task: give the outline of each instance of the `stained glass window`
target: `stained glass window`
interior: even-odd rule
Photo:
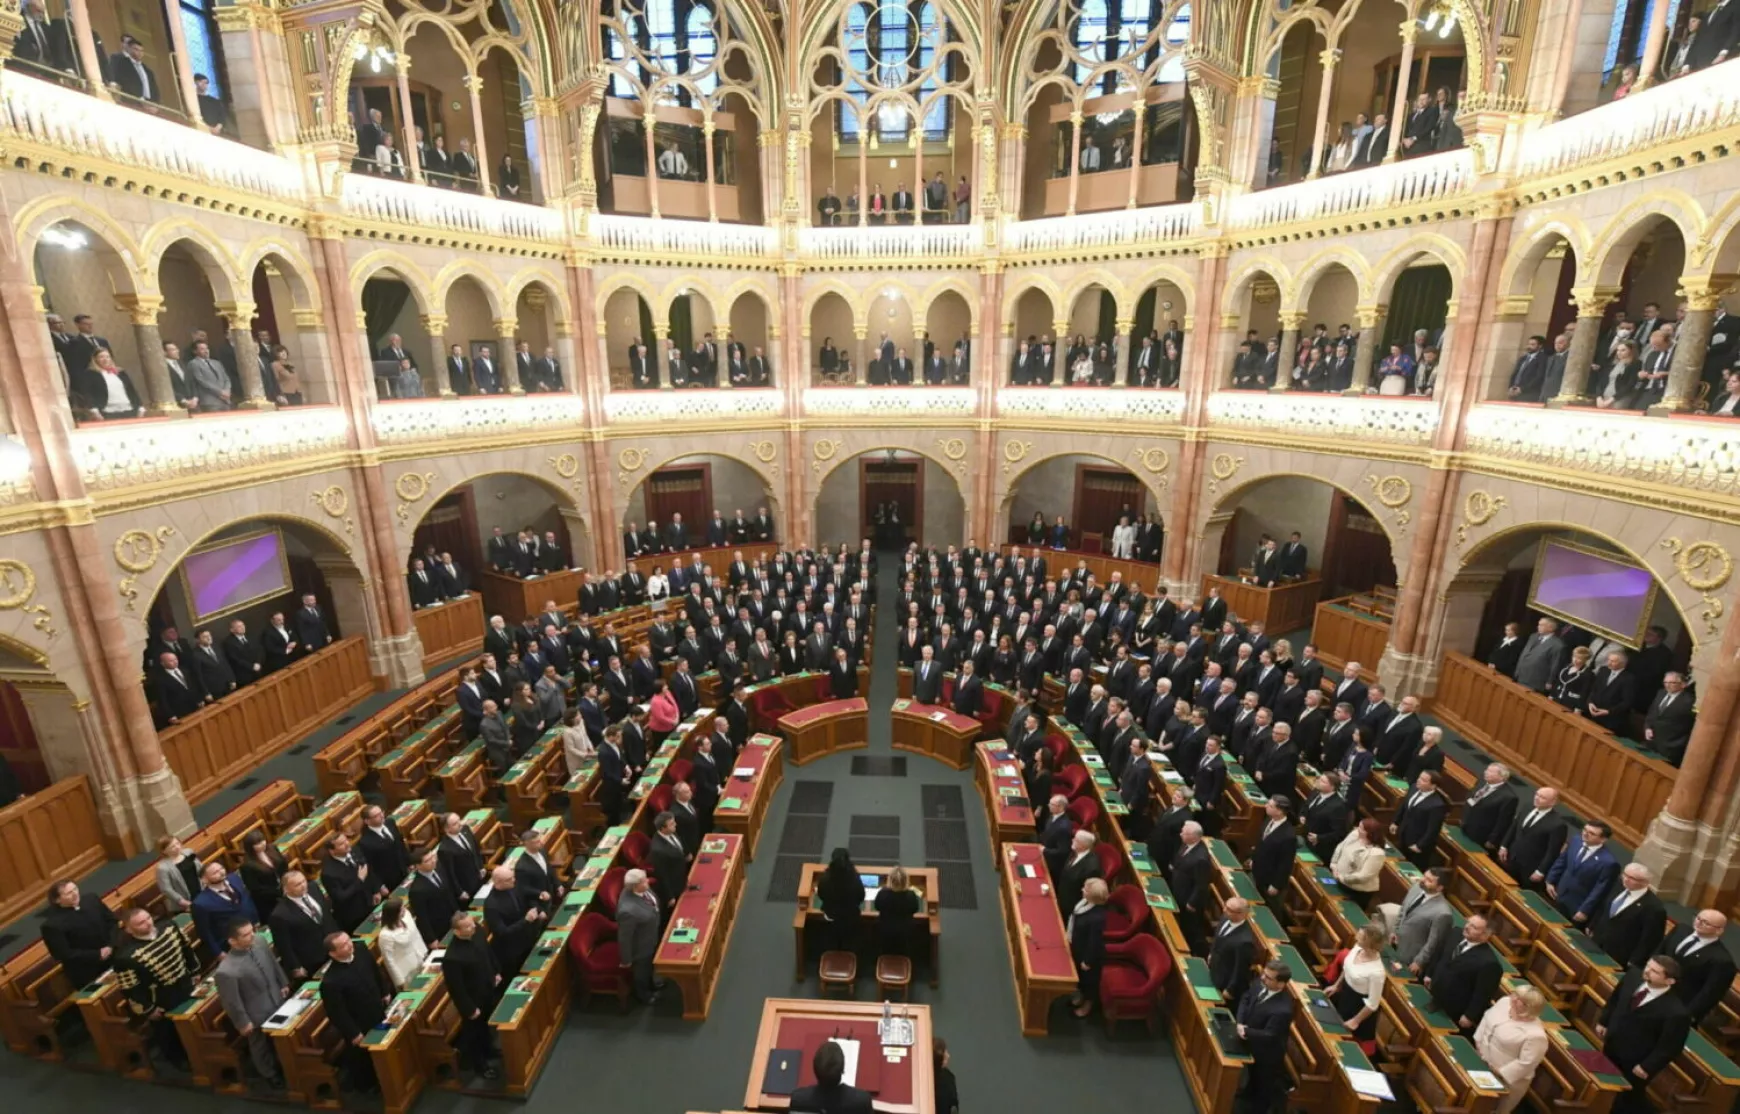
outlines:
[[[879,88],[899,88],[914,80],[932,65],[946,33],[935,7],[929,0],[905,4],[894,2],[876,8],[867,3],[854,4],[847,12],[843,47],[853,70],[871,76]],[[837,130],[843,142],[858,142],[862,129],[860,114],[869,101],[872,92],[849,74],[843,81],[848,100],[842,101],[836,112]],[[885,102],[875,115],[876,136],[884,142],[902,143],[910,139],[911,121],[909,113]],[[924,139],[937,142],[947,138],[950,118],[947,98],[938,97],[924,111]],[[911,93],[922,103],[934,95],[941,85],[940,75],[925,78]]]
[[[713,26],[713,11],[704,5],[696,4],[689,9],[686,21],[685,47],[687,54],[686,72],[705,71],[712,63],[717,52],[717,41]],[[702,94],[709,96],[717,90],[718,78],[717,73],[708,73],[695,79],[695,84]]]
[[[222,99],[225,95],[218,40],[215,31],[211,6],[212,0],[180,0],[180,13],[193,73],[205,75],[210,80],[209,95]],[[197,106],[187,106],[190,114],[197,114]]]

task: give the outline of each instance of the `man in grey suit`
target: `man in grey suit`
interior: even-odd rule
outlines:
[[[482,704],[483,714],[478,730],[484,742],[486,757],[491,768],[498,777],[505,774],[511,764],[512,741],[508,726],[495,701],[486,699]]]
[[[1424,870],[1419,880],[1410,886],[1397,910],[1393,924],[1391,942],[1401,960],[1416,978],[1423,971],[1429,969],[1450,933],[1453,910],[1444,893],[1445,876],[1441,869],[1435,867]]]
[[[1537,624],[1537,633],[1529,638],[1519,658],[1514,676],[1518,683],[1536,692],[1546,692],[1553,686],[1566,655],[1566,647],[1558,635],[1558,623],[1550,618],[1542,617]]]
[[[556,666],[552,664],[546,666],[534,685],[534,693],[539,701],[541,713],[546,727],[561,723],[567,711],[566,698],[566,686],[559,675]]]
[[[269,945],[257,939],[254,925],[245,918],[237,918],[227,930],[229,949],[220,960],[215,970],[216,987],[225,1013],[240,1035],[247,1039],[251,1059],[260,1075],[274,1087],[283,1085],[282,1074],[269,1037],[262,1027],[289,996],[289,980]]]
[[[655,978],[653,970],[654,958],[659,945],[661,920],[656,896],[651,891],[646,871],[631,868],[627,873],[616,911],[620,964],[631,969],[635,996],[643,1003],[653,1003],[666,980]]]
[[[232,407],[231,382],[227,371],[222,363],[211,357],[209,345],[201,340],[194,345],[192,358],[187,361],[185,370],[190,378],[200,413],[229,411]]]

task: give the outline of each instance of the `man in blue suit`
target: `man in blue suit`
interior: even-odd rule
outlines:
[[[201,872],[202,889],[192,900],[190,909],[197,931],[212,955],[221,956],[228,948],[228,925],[240,917],[256,923],[260,920],[251,897],[243,885],[239,874],[226,872],[222,863],[216,860],[206,863]]]
[[[1606,844],[1611,835],[1611,827],[1604,822],[1592,821],[1583,825],[1581,842],[1569,842],[1546,876],[1546,892],[1564,914],[1579,925],[1587,925],[1611,890],[1619,871],[1619,864]]]

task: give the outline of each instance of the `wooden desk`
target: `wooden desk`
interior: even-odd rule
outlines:
[[[343,1039],[331,1024],[320,1001],[318,980],[311,979],[292,989],[292,996],[309,1000],[309,1005],[286,1025],[265,1030],[270,1038],[286,1083],[286,1096],[291,1102],[326,1110],[340,1110],[337,1061]]]
[[[1030,557],[1036,548],[1046,560],[1048,575],[1055,578],[1062,571],[1074,570],[1079,562],[1092,572],[1102,588],[1109,584],[1113,573],[1121,573],[1124,585],[1132,587],[1140,585],[1151,588],[1159,583],[1161,576],[1161,564],[1116,558],[1091,549],[1058,549],[1022,545],[999,545],[998,552],[1008,557],[1017,549],[1022,556]]]
[[[408,736],[402,743],[376,758],[370,766],[375,785],[391,806],[422,796],[433,768],[445,761],[447,754],[457,746],[463,736],[463,717],[455,704],[436,715],[434,719]]]
[[[896,700],[891,707],[892,727],[892,744],[894,748],[934,758],[958,770],[965,770],[973,760],[973,745],[981,730],[981,724],[976,718],[959,714],[944,706],[922,704],[907,700]]]
[[[1342,673],[1348,660],[1360,663],[1362,677],[1368,681],[1375,680],[1377,665],[1386,649],[1390,631],[1390,623],[1371,614],[1355,610],[1347,605],[1352,596],[1317,602],[1312,620],[1311,641],[1317,646],[1318,657],[1326,667],[1338,673]]]
[[[486,624],[483,599],[480,593],[471,592],[459,598],[428,606],[414,612],[413,620],[423,651],[422,662],[425,670],[460,657],[477,654],[482,647]]]
[[[489,1020],[497,1034],[503,1062],[503,1081],[508,1094],[523,1096],[529,1092],[550,1055],[568,1014],[571,1000],[571,982],[567,944],[569,932],[563,928],[544,931],[517,975],[511,979]]]
[[[426,1042],[420,1037],[433,1029],[445,1036],[457,1031],[459,1021],[438,969],[424,970],[412,976],[404,990],[398,993],[389,1007],[388,1028],[371,1030],[363,1039],[382,1092],[382,1104],[385,1114],[405,1114],[429,1084],[442,1075],[452,1078],[457,1067],[456,1055],[444,1041]]]
[[[294,869],[303,869],[319,860],[324,853],[324,844],[329,837],[343,830],[354,839],[360,831],[364,802],[359,792],[346,791],[331,795],[316,806],[312,812],[283,831],[274,842],[276,847]]]
[[[776,729],[779,718],[792,710],[832,701],[828,673],[806,671],[749,685],[746,689],[746,705],[749,711],[751,730],[771,733]],[[869,669],[861,665],[858,669],[858,692],[867,696],[869,689]]]
[[[1448,727],[1538,784],[1557,786],[1565,802],[1579,814],[1607,819],[1622,843],[1638,846],[1650,822],[1664,806],[1678,771],[1665,760],[1611,733],[1465,655],[1449,652],[1444,659],[1436,694],[1428,700],[1426,710],[1442,719]]]
[[[1016,762],[1017,757],[1002,740],[977,743],[976,748],[975,779],[986,807],[988,825],[994,841],[994,852],[999,852],[1006,843],[1032,842],[1037,831],[1033,803],[1028,800],[1026,787]]]
[[[483,743],[479,737],[435,767],[434,776],[449,810],[463,813],[484,804],[490,787],[487,775],[487,759]]]
[[[783,779],[783,740],[771,735],[758,734],[751,736],[736,758],[734,768],[721,787],[721,797],[714,812],[714,824],[717,830],[742,835],[744,857],[752,862],[772,796]]]
[[[51,784],[0,809],[0,858],[9,865],[0,883],[0,921],[6,921],[40,903],[50,881],[61,877],[78,878],[110,858],[87,776],[80,774]],[[127,850],[116,844],[116,852]]]
[[[1242,1072],[1252,1061],[1248,1055],[1230,1056],[1221,1048],[1210,1026],[1212,1017],[1218,1014],[1232,1016],[1231,1010],[1218,1004],[1208,996],[1215,994],[1206,961],[1192,957],[1175,963],[1163,986],[1166,1014],[1178,1063],[1201,1111],[1232,1112]],[[1203,988],[1203,995],[1196,992],[1197,986]]]
[[[858,697],[815,705],[788,713],[778,719],[778,728],[790,747],[789,756],[792,763],[801,766],[817,758],[842,750],[867,747],[868,704],[865,698]]]
[[[824,919],[820,907],[813,902],[815,888],[827,866],[821,863],[807,863],[803,865],[793,923],[795,964],[794,979],[801,983],[807,978],[809,949],[807,935],[818,930]],[[940,969],[940,879],[935,867],[912,867],[907,870],[910,886],[921,898],[923,905],[919,920],[927,926],[929,985],[938,986]],[[879,926],[879,915],[874,906],[874,887],[866,883],[866,897],[862,913],[868,923]],[[859,876],[874,879],[878,888],[893,868],[889,866],[871,866],[859,865]],[[860,959],[872,964],[880,951],[880,941],[865,939],[860,946]]]
[[[873,1092],[873,1109],[884,1114],[935,1114],[931,1019],[928,1006],[920,1004],[894,1007],[914,1022],[914,1045],[891,1061],[879,1044],[878,1029],[884,1006],[881,1002],[821,1001],[770,998],[765,1001],[762,1018],[749,1064],[743,1109],[751,1111],[789,1111],[789,1095],[765,1093],[763,1076],[771,1053],[786,1049],[796,1054],[799,1087],[816,1082],[810,1066],[816,1048],[833,1037],[860,1041],[856,1086]]]
[[[1304,629],[1311,623],[1323,586],[1321,579],[1313,572],[1302,580],[1281,583],[1270,589],[1246,583],[1235,577],[1204,575],[1202,579],[1202,597],[1206,597],[1209,587],[1219,588],[1221,597],[1227,601],[1229,613],[1245,623],[1261,621],[1273,636]]]
[[[523,579],[489,569],[482,569],[478,575],[478,585],[486,614],[502,616],[510,628],[518,625],[527,617],[542,613],[546,601],[554,600],[560,608],[577,602],[583,575],[578,571],[570,569]]]
[[[682,996],[684,1019],[698,1021],[706,1019],[740,903],[746,870],[742,836],[732,833],[716,833],[705,838],[689,873],[688,887],[680,897],[655,958],[655,973],[673,982]],[[694,933],[693,942],[679,943],[675,938],[688,930]]]
[[[1049,1034],[1049,1014],[1054,1001],[1077,990],[1078,981],[1062,917],[1039,844],[1008,844],[998,858],[1001,897],[1008,945],[1024,1035],[1036,1036]]]

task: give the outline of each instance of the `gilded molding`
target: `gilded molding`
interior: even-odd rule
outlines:
[[[434,472],[420,473],[412,471],[400,474],[394,481],[394,490],[400,501],[395,509],[396,516],[402,524],[409,524],[411,506],[422,500],[428,493],[435,479]]]
[[[1381,476],[1369,473],[1365,478],[1379,503],[1393,514],[1396,527],[1405,528],[1411,521],[1411,512],[1405,509],[1413,494],[1413,484],[1403,476],[1392,474]]]
[[[33,603],[37,585],[36,575],[29,565],[16,559],[0,558],[0,611],[21,611],[33,617],[32,626],[51,640],[59,633],[54,626],[52,613],[45,605]]]
[[[342,486],[332,485],[310,494],[310,501],[317,506],[330,518],[342,520],[343,527],[347,535],[354,535],[354,519],[348,516],[349,496]]]
[[[1485,526],[1509,503],[1505,495],[1494,495],[1482,489],[1476,489],[1469,492],[1463,503],[1462,519],[1456,530],[1456,545],[1459,549],[1466,543],[1470,530]]]
[[[177,532],[172,526],[164,525],[152,531],[141,529],[129,530],[116,539],[113,549],[114,561],[127,575],[118,582],[118,590],[129,611],[135,610],[139,593],[136,586],[140,576],[154,568],[162,557],[169,537]]]

